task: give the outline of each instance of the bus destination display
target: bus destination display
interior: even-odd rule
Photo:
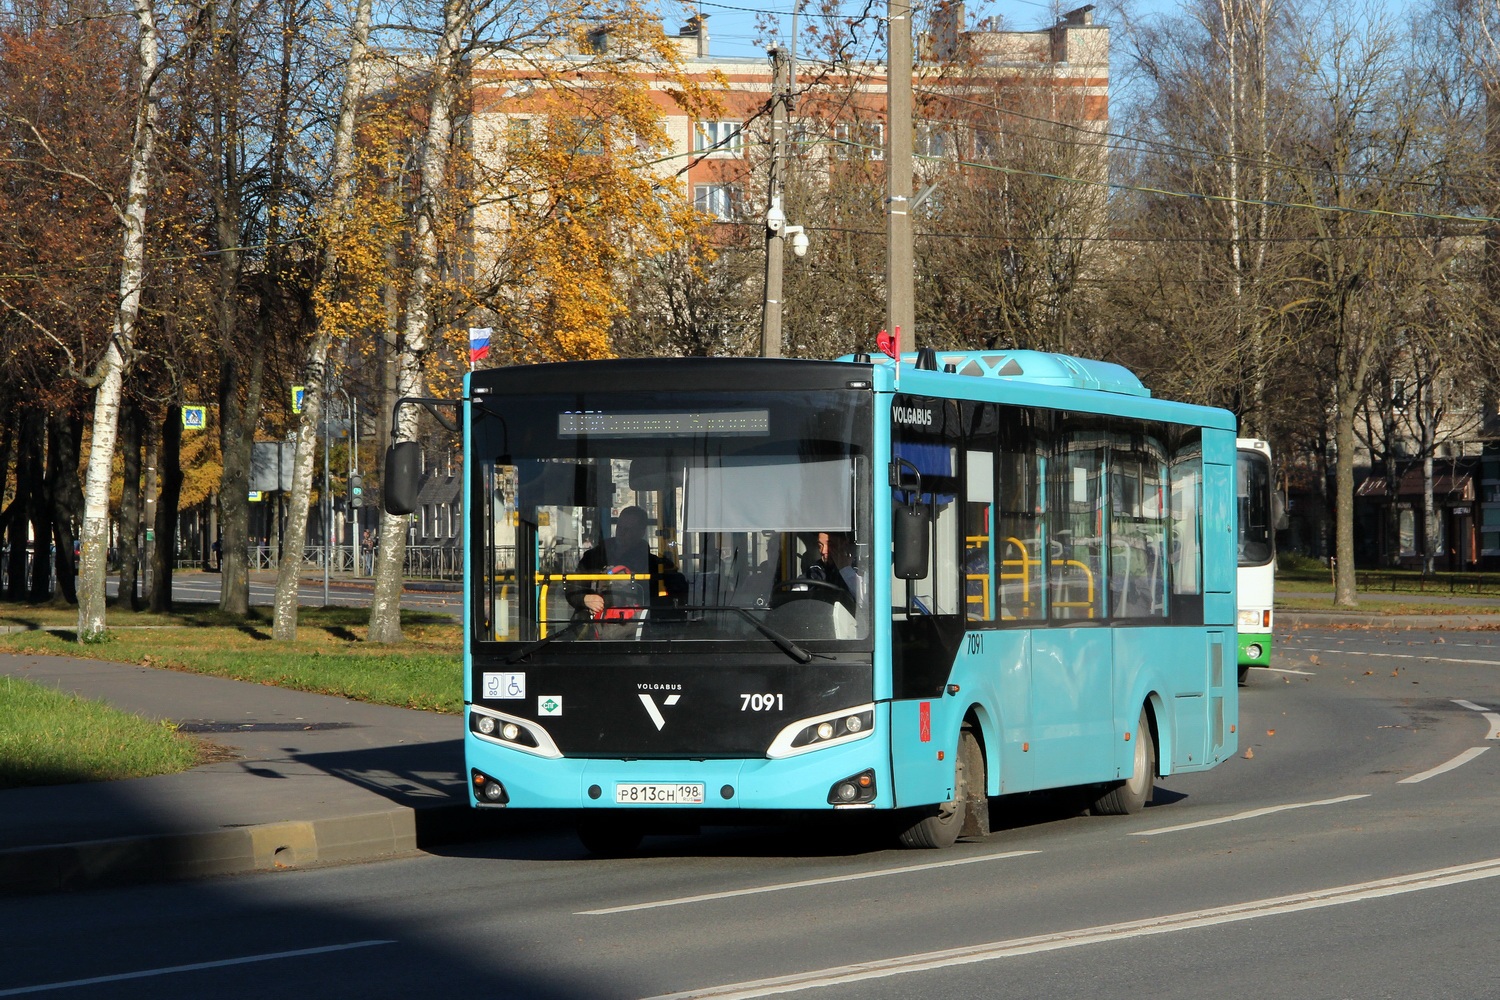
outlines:
[[[769,432],[769,415],[766,409],[752,410],[669,412],[616,412],[595,410],[562,412],[558,419],[558,434],[560,438],[579,437],[626,437],[767,436]]]

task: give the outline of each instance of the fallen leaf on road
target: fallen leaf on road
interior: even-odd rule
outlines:
[[[1270,729],[1266,731],[1268,736],[1273,736],[1277,733],[1275,729]]]
[[[1244,759],[1251,759],[1254,757],[1253,748],[1247,748],[1244,753],[1243,756]]]
[[[1369,676],[1373,675],[1373,671],[1368,670],[1364,672],[1364,676]]]
[[[1315,654],[1309,655],[1309,662],[1314,665],[1318,665],[1320,661],[1318,656]]]

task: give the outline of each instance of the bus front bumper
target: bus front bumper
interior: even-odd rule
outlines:
[[[783,759],[638,760],[563,758],[544,758],[467,737],[466,758],[470,775],[470,805],[520,809],[656,809],[688,813],[699,810],[826,811],[849,808],[887,808],[892,804],[888,749],[873,735],[868,738]],[[833,802],[836,786],[852,779],[869,780],[853,803]],[[489,781],[503,786],[491,802],[477,792]],[[476,772],[484,779],[476,785]]]

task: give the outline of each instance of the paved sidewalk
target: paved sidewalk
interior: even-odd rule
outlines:
[[[0,673],[75,692],[154,719],[169,719],[235,752],[237,758],[174,775],[114,782],[0,790],[0,893],[30,892],[189,877],[372,858],[515,829],[508,816],[472,811],[466,804],[459,719],[455,716],[406,710],[168,670],[62,657],[0,655]]]

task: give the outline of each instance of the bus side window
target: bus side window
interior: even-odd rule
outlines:
[[[1200,440],[1195,435],[1177,445],[1174,451],[1169,473],[1171,502],[1169,565],[1171,583],[1170,595],[1174,608],[1168,608],[1174,621],[1192,617],[1194,607],[1201,624],[1203,583],[1201,529],[1202,453]]]
[[[997,524],[995,548],[998,577],[998,615],[1001,620],[1037,620],[1045,616],[1045,582],[1047,575],[1041,481],[1044,440],[1035,423],[1036,412],[1010,407],[1001,407],[1001,451],[998,457]]]
[[[1164,451],[1152,435],[1117,433],[1109,457],[1110,503],[1109,584],[1111,617],[1130,618],[1165,616],[1166,503],[1162,491]]]
[[[965,484],[966,494],[962,568],[965,617],[971,621],[992,621],[997,618],[996,589],[998,571],[994,533],[995,519],[994,492],[996,428],[995,423],[996,407],[992,404],[966,404],[965,423],[968,433]]]
[[[1103,461],[1107,433],[1088,418],[1069,414],[1052,457],[1048,488],[1049,523],[1048,527],[1051,592],[1050,613],[1054,620],[1095,620],[1103,617],[1107,582],[1104,572],[1108,529],[1104,520]]]

